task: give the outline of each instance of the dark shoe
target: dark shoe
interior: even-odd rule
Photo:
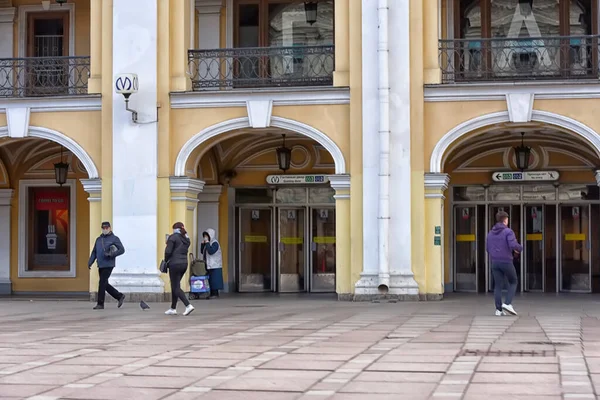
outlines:
[[[125,300],[125,295],[123,294],[118,301],[118,308],[121,308],[122,307]]]
[[[102,305],[97,305],[92,309],[97,310],[103,310],[104,308],[104,306]]]

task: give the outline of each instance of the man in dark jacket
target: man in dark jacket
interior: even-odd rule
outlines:
[[[121,293],[108,282],[111,274],[115,266],[115,259],[124,253],[125,249],[120,240],[111,230],[111,226],[109,222],[101,222],[102,234],[96,240],[88,262],[88,268],[90,268],[96,260],[99,271],[99,285],[97,297],[97,305],[93,308],[96,310],[104,309],[105,295],[106,291],[114,298],[118,301],[118,309],[122,306],[125,299],[125,295]]]
[[[514,254],[522,252],[522,246],[518,243],[514,233],[508,226],[509,215],[505,212],[501,211],[496,214],[496,223],[487,236],[487,251],[491,258],[492,270],[494,281],[494,292],[496,311],[497,316],[508,314],[517,315],[511,303],[516,291],[517,283],[517,274],[513,263]],[[505,303],[502,303],[502,287],[506,277],[508,281],[509,285]]]

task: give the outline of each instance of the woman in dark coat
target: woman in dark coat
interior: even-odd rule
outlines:
[[[209,279],[210,295],[208,299],[219,297],[219,290],[222,290],[224,286],[223,282],[222,265],[222,252],[219,243],[216,239],[214,229],[207,229],[203,234],[203,241],[201,247],[201,252],[206,265],[206,269],[208,274]]]
[[[170,235],[167,241],[164,259],[168,264],[169,275],[170,279],[172,294],[172,299],[171,308],[164,313],[167,315],[177,315],[176,307],[178,299],[182,301],[186,307],[183,315],[186,316],[193,312],[194,308],[190,303],[181,288],[181,280],[187,271],[188,263],[188,250],[190,246],[190,239],[184,227],[184,223],[178,222],[173,225],[173,234]]]

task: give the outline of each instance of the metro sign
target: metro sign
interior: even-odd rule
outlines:
[[[556,171],[536,171],[516,172],[512,172],[503,171],[499,172],[493,172],[492,177],[495,182],[520,182],[543,181],[557,181],[561,175]]]

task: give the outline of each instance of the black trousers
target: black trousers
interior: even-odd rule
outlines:
[[[108,282],[112,272],[113,268],[99,268],[99,285],[97,299],[97,305],[104,305],[105,299],[105,293],[108,292],[114,299],[118,300],[124,295],[121,293]]]
[[[180,264],[178,265],[169,265],[169,274],[171,286],[172,294],[172,299],[171,308],[176,309],[178,299],[182,301],[182,302],[186,307],[190,304],[185,294],[181,288],[181,280],[186,272],[187,268],[187,264]]]

